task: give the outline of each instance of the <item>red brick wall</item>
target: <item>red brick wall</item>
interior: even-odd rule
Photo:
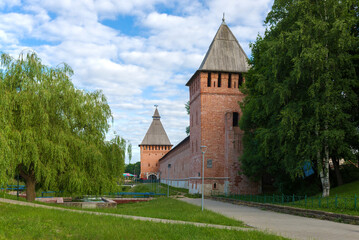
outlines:
[[[150,174],[158,175],[159,171],[160,164],[158,163],[159,159],[163,157],[166,153],[170,151],[171,147],[172,146],[142,146],[141,144],[140,148],[141,164],[141,173],[140,177],[146,179],[147,179]]]
[[[188,186],[188,179],[191,173],[192,169],[191,164],[187,164],[191,161],[190,156],[191,158],[190,147],[190,143],[189,139],[186,139],[182,142],[174,149],[164,157],[165,158],[160,159],[160,178],[163,183],[167,183],[167,180],[173,181],[175,178],[177,182],[170,182],[173,186],[185,188]],[[171,164],[171,168],[168,168],[168,164]]]
[[[208,72],[199,72],[191,82],[189,87],[190,95],[190,139],[187,143],[175,148],[174,153],[170,152],[160,162],[161,179],[167,178],[167,170],[168,162],[172,164],[170,179],[174,179],[169,183],[174,186],[181,185],[181,181],[188,181],[188,187],[192,193],[197,192],[201,192],[202,176],[202,155],[200,147],[202,145],[208,146],[205,155],[205,167],[204,174],[205,194],[209,194],[213,191],[240,193],[244,194],[249,193],[255,194],[261,192],[260,183],[251,182],[246,176],[239,174],[240,166],[238,159],[242,151],[242,133],[238,126],[233,127],[233,112],[241,113],[239,102],[243,100],[244,96],[238,89],[240,74],[231,74],[231,87],[228,87],[229,73],[221,73],[221,87],[218,87],[218,73],[211,73],[211,86],[208,87]],[[212,159],[212,168],[207,168],[207,160]]]

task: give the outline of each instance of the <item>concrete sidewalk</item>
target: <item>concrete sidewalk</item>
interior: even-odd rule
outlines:
[[[201,223],[176,220],[163,219],[146,217],[134,216],[118,214],[99,212],[88,211],[82,210],[71,209],[39,204],[28,202],[12,200],[8,199],[0,198],[0,204],[2,203],[6,203],[34,207],[50,209],[56,210],[73,212],[77,213],[97,215],[101,215],[117,217],[135,220],[147,221],[171,224],[184,224],[193,225],[199,227],[210,227],[220,229],[225,229],[241,231],[252,231],[256,229],[251,228],[245,228],[232,226],[228,226],[212,224]]]
[[[261,230],[266,230],[269,232],[291,238],[298,239],[312,239],[335,240],[359,240],[359,226],[316,219],[303,217],[292,215],[263,210],[256,208],[239,205],[206,199],[205,198],[204,206],[205,208],[229,217],[237,219],[242,221],[246,224]],[[196,205],[201,205],[201,199],[182,198],[181,200]]]

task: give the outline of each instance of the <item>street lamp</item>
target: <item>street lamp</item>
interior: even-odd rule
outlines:
[[[202,207],[202,211],[203,211],[204,205],[204,157],[205,153],[207,150],[207,146],[201,146],[200,149],[201,147],[202,157],[202,205],[201,203]]]
[[[167,182],[168,186],[167,193],[167,197],[169,197],[169,176],[170,172],[171,164],[168,164],[168,171]]]

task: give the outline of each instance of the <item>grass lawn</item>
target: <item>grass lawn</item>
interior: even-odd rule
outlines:
[[[330,212],[344,214],[359,216],[359,181],[355,181],[350,183],[334,188],[330,190],[330,196],[325,198],[321,198],[321,193],[318,193],[317,195],[307,198],[307,202],[305,205],[305,200],[296,201],[294,204],[290,203],[286,204],[288,205],[296,207],[317,210],[325,211]],[[357,197],[356,210],[354,208],[354,197],[355,193]],[[336,196],[338,197],[336,200]]]
[[[289,206],[300,208],[316,210],[351,215],[359,216],[359,181],[355,181],[350,183],[334,188],[330,190],[330,196],[325,198],[321,197],[321,192],[313,196],[299,196],[295,195],[293,200],[292,196],[276,195],[230,195],[225,198],[233,198],[245,201],[284,205]],[[226,197],[221,195],[220,197]]]
[[[343,196],[341,197],[348,196],[353,197],[355,193],[359,198],[359,180],[357,181],[356,181],[334,188],[330,190],[330,195],[331,197],[335,197],[336,194],[338,194],[338,196]]]
[[[119,218],[111,216],[104,216],[88,215],[83,213],[65,212],[56,210],[37,208],[0,203],[0,239],[143,239],[147,240],[152,239],[261,239],[265,240],[270,239],[286,239],[284,238],[256,231],[240,231],[198,227],[187,225],[168,224],[139,221]]]
[[[330,196],[325,198],[321,197],[322,193],[319,193],[313,196],[308,196],[305,200],[305,196],[295,196],[295,202],[289,202],[283,204],[285,205],[300,208],[316,210],[350,215],[359,216],[359,181],[355,181],[335,188],[330,189]],[[355,194],[356,196],[356,210],[355,207]],[[269,196],[268,204],[271,201]],[[290,201],[291,197],[287,196]],[[278,201],[280,201],[280,195]],[[275,204],[280,204],[279,202]]]
[[[114,209],[110,208],[104,209],[87,209],[91,211],[95,211],[113,213],[156,218],[187,221],[206,223],[223,225],[234,226],[239,226],[244,227],[245,225],[240,221],[226,217],[220,214],[207,210],[205,210],[202,212],[200,207],[175,199],[165,197],[161,197],[147,202],[143,202],[124,204],[120,204]]]
[[[176,220],[188,221],[222,225],[235,226],[245,227],[245,225],[240,221],[226,217],[217,213],[207,210],[205,210],[202,212],[200,207],[183,202],[179,200],[165,197],[159,197],[147,202],[143,202],[122,204],[117,205],[117,208],[91,209],[81,209],[83,210],[112,213],[128,215],[158,218]],[[65,208],[80,209],[72,207],[67,207],[57,204],[51,204],[40,202],[34,202],[39,204]],[[9,199],[17,200],[16,196],[6,194],[5,197]],[[25,199],[19,197],[19,200],[26,201]],[[3,194],[0,195],[3,197]]]

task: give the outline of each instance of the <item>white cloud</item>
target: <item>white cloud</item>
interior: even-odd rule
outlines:
[[[242,1],[234,0],[212,0],[208,1],[188,0],[130,0],[126,1],[110,0],[63,0],[59,1],[47,0],[1,0],[0,5],[0,47],[2,51],[10,53],[16,57],[23,49],[32,48],[38,53],[44,63],[55,66],[63,61],[67,63],[76,71],[73,80],[77,87],[89,90],[102,89],[108,99],[115,121],[108,136],[110,138],[114,130],[133,144],[133,162],[139,160],[139,150],[136,146],[141,142],[151,122],[154,109],[153,105],[158,103],[162,122],[172,143],[177,144],[186,136],[185,129],[189,121],[184,105],[188,99],[188,89],[184,86],[200,64],[221,22],[222,12],[226,12],[226,21],[247,54],[251,54],[247,44],[254,41],[258,33],[264,31],[263,22],[273,0]],[[119,25],[107,26],[101,22],[105,19],[115,20],[122,17],[132,17],[134,26]],[[129,27],[140,27],[141,33],[129,35],[125,34]]]

